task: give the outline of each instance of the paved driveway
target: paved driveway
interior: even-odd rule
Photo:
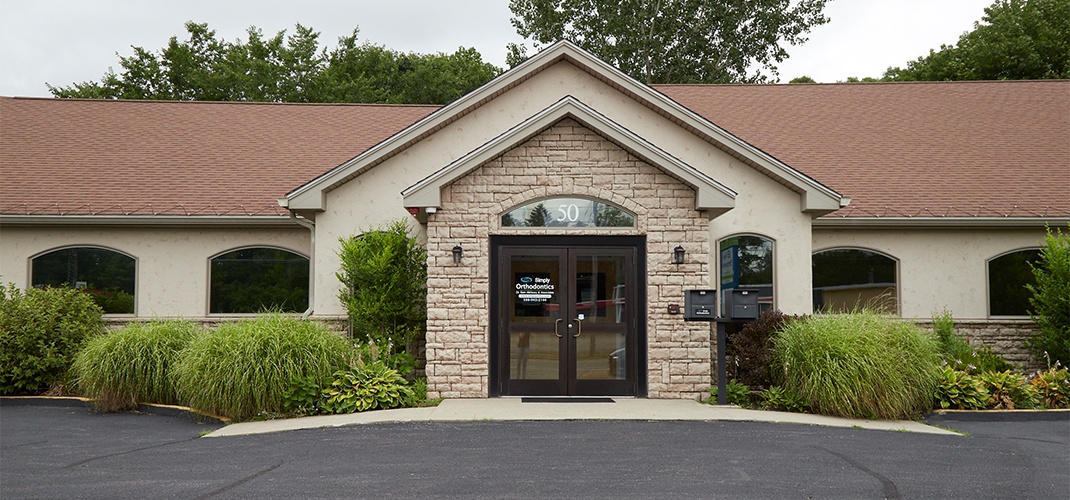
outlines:
[[[380,424],[203,439],[198,436],[217,427],[174,417],[126,414],[96,415],[78,407],[0,406],[0,495],[4,498],[114,498],[151,497],[202,498],[321,497],[642,498],[1065,498],[1070,489],[1070,420],[1018,422],[941,422],[971,433],[970,437],[744,422],[644,422],[640,421],[456,422]]]

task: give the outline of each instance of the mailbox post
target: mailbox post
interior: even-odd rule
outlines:
[[[694,290],[685,290],[685,321],[705,321],[712,322],[715,326],[717,349],[717,405],[727,405],[726,325],[730,323],[747,323],[757,319],[759,308],[757,291],[734,289],[726,290],[725,304],[727,317],[717,317],[716,289],[696,289]]]

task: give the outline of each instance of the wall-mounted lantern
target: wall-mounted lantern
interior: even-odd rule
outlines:
[[[459,245],[455,245],[452,250],[453,260],[455,264],[461,263],[463,254],[463,248]]]
[[[674,248],[674,264],[684,264],[685,250],[680,244]]]

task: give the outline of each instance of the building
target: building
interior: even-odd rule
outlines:
[[[253,313],[270,304],[326,321],[344,318],[337,277],[339,239],[405,218],[428,247],[427,371],[431,396],[472,397],[533,394],[697,397],[711,382],[710,326],[674,313],[690,289],[745,290],[758,296],[758,307],[796,313],[870,305],[907,319],[924,321],[943,309],[951,310],[962,328],[1022,363],[1029,360],[1017,344],[1030,329],[1022,286],[1046,228],[1070,224],[1070,81],[791,85],[643,85],[569,43],[558,43],[446,107],[76,100],[0,98],[0,280],[22,287],[69,282],[98,294],[116,320],[165,317],[218,321]]]

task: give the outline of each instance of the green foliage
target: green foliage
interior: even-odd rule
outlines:
[[[817,413],[856,418],[912,418],[931,407],[933,393],[939,378],[939,346],[935,340],[913,324],[891,319],[870,311],[856,313],[817,315],[788,324],[774,340],[774,354],[781,372],[777,374],[784,387],[799,394]]]
[[[758,83],[776,75],[776,65],[789,57],[784,46],[803,43],[808,30],[829,21],[822,13],[826,0],[801,0],[789,3],[783,0],[735,0],[714,2],[698,0],[664,0],[657,2],[634,0],[615,1],[595,0],[511,0],[512,24],[521,36],[544,45],[567,39],[587,50],[636,79],[648,83]],[[525,47],[510,43],[509,63],[515,65],[525,57]]]
[[[885,80],[904,81],[930,81],[1070,78],[1070,3],[1065,0],[998,0],[986,9],[981,21],[975,24],[973,30],[962,35],[955,46],[942,45],[939,51],[930,51],[929,55],[908,63],[906,68],[890,68],[885,74]]]
[[[195,408],[236,419],[245,419],[261,413],[281,413],[285,411],[284,395],[296,379],[307,378],[326,383],[334,372],[346,366],[353,352],[345,340],[321,324],[276,314],[238,323],[226,323],[196,338],[182,353],[179,361],[172,371],[179,397]]]
[[[945,310],[933,316],[933,330],[940,347],[943,358],[946,364],[956,370],[964,371],[974,375],[989,371],[1005,371],[1013,368],[1011,364],[986,345],[973,346],[955,333],[953,316],[950,311]]]
[[[777,411],[800,412],[806,412],[810,411],[810,406],[802,396],[795,392],[780,386],[772,386],[761,393],[761,404],[765,409]]]
[[[416,343],[426,329],[426,302],[427,256],[426,249],[409,236],[406,221],[397,221],[387,228],[367,232],[361,236],[342,238],[340,251],[341,269],[337,276],[344,286],[339,298],[346,306],[353,328],[353,337],[362,342],[375,344],[384,349],[388,355],[405,351],[414,352]]]
[[[415,401],[415,393],[399,373],[382,362],[365,363],[353,368],[336,372],[330,386],[323,390],[322,409],[325,413],[334,414],[358,412],[380,409],[387,409],[413,405]]]
[[[990,400],[988,391],[982,381],[977,376],[945,366],[940,380],[934,392],[934,398],[939,406],[944,409],[962,409],[969,410],[986,408]]]
[[[746,324],[739,333],[730,334],[727,340],[726,354],[732,358],[727,370],[732,372],[734,378],[751,387],[768,387],[772,386],[773,364],[773,337],[789,322],[799,320],[799,316],[788,316],[777,310],[765,312],[755,321]]]
[[[1036,408],[1039,404],[1039,397],[1037,392],[1029,382],[1026,376],[1012,371],[986,372],[979,375],[980,380],[989,393],[989,405],[995,409]]]
[[[228,42],[216,38],[216,33],[206,25],[190,22],[185,25],[190,37],[183,42],[173,36],[166,47],[156,52],[135,46],[133,56],[120,57],[121,73],[107,72],[100,82],[84,82],[65,87],[48,87],[55,97],[230,101],[304,102],[355,102],[445,104],[475,89],[499,74],[501,70],[483,61],[477,50],[462,48],[451,54],[429,54],[401,53],[368,43],[357,44],[358,30],[339,40],[339,45],[331,51],[319,47],[319,33],[298,24],[291,36],[282,31],[267,39],[256,27],[249,28],[247,41]]]
[[[283,394],[283,410],[285,414],[306,415],[314,415],[320,412],[319,404],[322,392],[322,385],[316,377],[312,376],[306,377],[299,377],[293,380],[288,388]]]
[[[1030,382],[1036,392],[1039,399],[1046,408],[1070,408],[1070,372],[1065,368],[1060,368],[1056,366],[1035,374]]]
[[[145,324],[132,322],[120,330],[90,339],[78,354],[72,366],[75,383],[83,395],[97,399],[97,408],[106,411],[118,411],[136,408],[138,403],[179,404],[170,371],[178,360],[179,354],[201,331],[200,327],[188,321],[167,321]]]
[[[729,379],[726,384],[726,400],[728,404],[734,404],[743,407],[749,406],[750,402],[750,388],[747,386],[733,379]],[[708,389],[711,395],[709,402],[711,404],[716,404],[718,401],[718,387],[714,386]]]
[[[68,369],[83,342],[100,333],[103,329],[101,308],[86,294],[71,288],[28,289],[24,294],[12,284],[6,288],[0,287],[0,395],[37,394],[55,385],[65,384]]]
[[[1026,286],[1033,295],[1030,301],[1032,308],[1031,315],[1039,330],[1036,335],[1027,340],[1027,344],[1038,359],[1043,356],[1064,366],[1070,365],[1070,229],[1065,236],[1059,228],[1054,234],[1048,227],[1044,246],[1041,250],[1039,264],[1031,265],[1037,284]]]
[[[787,83],[791,84],[810,84],[817,83],[812,77],[806,75],[798,77],[792,79]]]

